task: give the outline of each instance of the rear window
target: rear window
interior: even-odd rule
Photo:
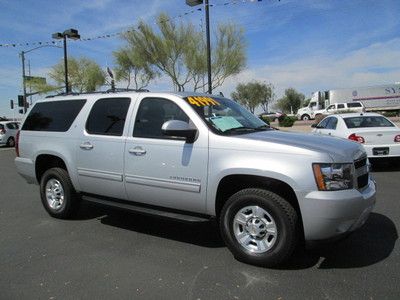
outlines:
[[[395,125],[385,118],[380,116],[359,116],[361,117],[356,117],[344,118],[345,123],[348,129],[349,128],[358,128],[379,127],[395,127],[393,126]]]
[[[355,103],[349,103],[346,105],[350,108],[357,107],[362,107],[361,103],[357,102],[353,102]]]
[[[67,101],[54,101],[37,103],[32,109],[22,127],[22,130],[31,131],[42,131],[61,132],[67,132],[74,121],[76,117],[84,105],[87,100],[69,100]]]

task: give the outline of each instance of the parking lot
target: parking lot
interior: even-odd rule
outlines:
[[[42,207],[37,186],[27,184],[16,172],[13,161],[15,155],[13,149],[0,147],[0,299],[28,298],[33,299],[75,299],[79,298],[120,299],[286,299],[400,299],[400,249],[397,242],[400,223],[400,199],[398,192],[400,181],[400,167],[389,164],[378,166],[372,173],[378,184],[377,205],[364,227],[339,243],[320,246],[314,249],[305,251],[299,248],[289,263],[278,269],[268,269],[247,265],[236,261],[224,245],[213,223],[188,224],[97,207],[85,203],[78,216],[72,221],[59,220],[49,217]]]

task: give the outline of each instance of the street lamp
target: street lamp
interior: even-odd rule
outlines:
[[[80,35],[78,34],[78,30],[74,29],[70,29],[66,30],[62,33],[58,32],[52,34],[52,38],[55,39],[63,39],[64,57],[65,77],[66,91],[67,95],[70,91],[70,90],[68,82],[68,75],[67,56],[67,49],[66,42],[67,38],[69,38],[75,40],[80,39]]]
[[[26,83],[25,64],[25,54],[26,54],[35,50],[46,47],[52,47],[61,48],[60,46],[54,45],[42,45],[28,50],[26,51],[22,51],[21,50],[20,55],[22,62],[22,70],[23,88],[23,101],[24,113],[26,113],[27,109],[27,101],[26,99],[28,95],[27,96],[26,89]]]
[[[205,8],[206,28],[206,32],[207,52],[207,61],[208,81],[208,93],[212,95],[212,89],[211,68],[211,51],[210,40],[209,19],[209,0],[205,0]],[[203,4],[203,0],[186,0],[186,4],[190,6],[195,6],[201,4]]]

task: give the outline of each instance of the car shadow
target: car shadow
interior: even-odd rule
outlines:
[[[372,265],[385,259],[391,254],[398,238],[398,234],[395,224],[386,216],[372,212],[364,226],[342,240],[335,242],[314,244],[311,249],[306,249],[303,245],[299,245],[290,259],[284,264],[276,268],[283,270],[297,270],[310,268],[317,265],[319,269],[346,268],[357,268]],[[102,224],[154,236],[209,248],[215,248],[226,247],[219,233],[218,227],[215,221],[194,222],[192,223],[145,215],[96,205],[84,201],[83,206],[75,220],[99,219]]]
[[[370,158],[371,166],[371,171],[374,172],[396,172],[400,171],[400,159],[396,159],[398,158],[394,159],[390,159],[372,160]]]
[[[311,249],[305,250],[304,248],[298,249],[290,260],[284,265],[278,269],[303,269],[312,267],[318,265],[318,269],[349,268],[358,268],[372,265],[381,261],[388,257],[393,251],[398,235],[396,227],[392,220],[385,216],[377,213],[372,212],[364,226],[353,233],[346,238],[340,241],[329,243],[321,243],[316,245]]]

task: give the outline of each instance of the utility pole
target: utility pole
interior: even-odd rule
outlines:
[[[70,91],[70,89],[68,79],[68,68],[67,63],[68,65],[67,56],[67,48],[66,41],[67,37],[65,33],[63,36],[63,40],[64,56],[64,67],[65,79],[66,89],[66,93],[67,95]]]
[[[210,28],[209,21],[209,0],[205,0],[204,4],[205,8],[206,26],[206,39],[207,57],[207,61],[208,81],[208,93],[212,95],[212,86],[211,65],[211,54],[210,35],[210,31],[209,26]],[[203,3],[203,0],[186,0],[186,4],[190,6],[195,6]]]
[[[212,94],[212,87],[211,68],[211,47],[210,42],[209,15],[209,0],[205,0],[205,4],[206,24],[206,29],[207,49],[207,60],[208,80],[208,93],[211,94]]]
[[[23,51],[21,51],[22,67],[23,85],[23,98],[24,110],[24,114],[25,114],[27,110],[26,99],[26,82],[25,65],[25,52]]]

